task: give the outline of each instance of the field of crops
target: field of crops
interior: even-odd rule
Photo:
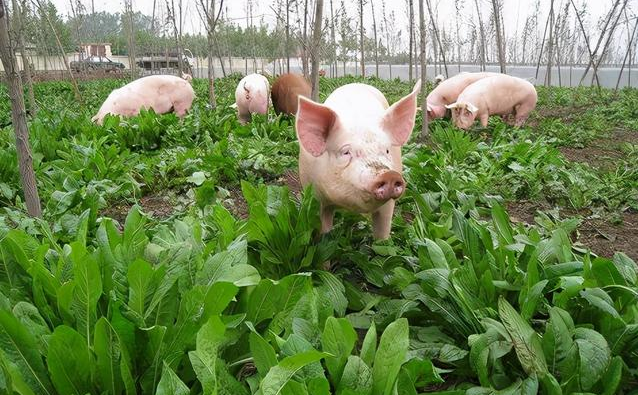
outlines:
[[[455,394],[638,394],[638,118],[638,90],[609,91],[590,88],[539,88],[539,105],[525,127],[515,130],[493,117],[488,128],[462,132],[445,120],[432,121],[428,138],[420,141],[421,112],[411,140],[403,149],[407,193],[397,202],[390,241],[373,242],[368,218],[338,211],[333,231],[321,237],[317,200],[299,186],[296,175],[298,146],[290,117],[260,116],[241,127],[231,106],[239,75],[216,80],[218,107],[207,108],[207,80],[193,80],[198,99],[186,119],[146,112],[128,121],[109,116],[102,128],[89,122],[104,98],[123,81],[99,80],[80,83],[84,103],[77,103],[67,82],[43,82],[35,85],[40,111],[30,121],[30,140],[45,220],[30,219],[24,211],[6,89],[0,86],[0,219],[0,394],[115,394],[406,395],[424,393]],[[410,91],[411,84],[367,78],[393,102]],[[355,78],[321,79],[321,98]]]

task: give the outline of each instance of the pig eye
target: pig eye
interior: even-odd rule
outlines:
[[[350,146],[346,146],[342,148],[340,153],[341,153],[342,156],[350,156],[351,154],[350,150]]]
[[[390,154],[390,153],[389,149],[386,149],[386,154]]]

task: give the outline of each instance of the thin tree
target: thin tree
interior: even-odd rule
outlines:
[[[628,2],[628,0],[625,0],[614,22],[611,27],[604,45],[603,46],[601,54],[598,58],[596,62],[593,63],[593,70],[594,76],[597,75],[598,69],[600,65],[604,59],[610,46],[615,30],[618,25],[619,21]],[[592,80],[591,84],[593,85],[594,78],[592,75]]]
[[[331,72],[331,76],[337,77],[337,68],[338,66],[336,53],[337,49],[335,30],[335,18],[333,6],[333,0],[330,0],[331,24],[331,34],[332,48],[331,53],[332,59],[331,66],[331,70],[334,69],[334,72]]]
[[[414,34],[414,7],[413,0],[409,0],[409,22],[408,20],[409,26],[409,81],[411,82],[413,79],[413,66],[414,58],[413,60]]]
[[[208,64],[209,94],[209,103],[212,108],[216,108],[216,102],[214,86],[215,75],[213,62],[215,45],[215,29],[222,12],[224,0],[220,0],[219,7],[217,14],[215,14],[216,4],[216,0],[199,0],[199,11],[201,19],[205,22],[206,26],[208,50]],[[220,55],[220,61],[223,67],[223,62]]]
[[[426,3],[430,17],[433,31],[442,60],[445,69],[445,73],[446,77],[449,75],[447,65],[444,48],[441,42],[439,31],[437,27],[436,18],[432,10],[430,0],[426,0]]]
[[[552,61],[554,45],[553,44],[554,34],[553,36],[555,19],[554,12],[554,0],[550,0],[550,9],[548,18],[549,22],[549,37],[547,47],[548,52],[547,57],[547,68],[545,78],[545,86],[550,86],[551,84]]]
[[[132,0],[125,0],[124,3],[126,19],[127,19],[127,28],[128,50],[128,56],[130,68],[131,75],[132,77],[136,75],[135,71],[136,69],[135,56],[135,32],[133,16],[132,4]]]
[[[618,77],[615,89],[617,91],[619,87],[622,75],[628,60],[631,56],[631,50],[633,46],[634,39],[636,32],[637,27],[638,29],[638,18],[635,18],[635,22],[633,30],[629,39],[627,48]],[[626,21],[628,30],[629,32],[629,21],[627,15],[625,14]]]
[[[16,140],[16,149],[17,153],[19,170],[28,214],[34,217],[41,217],[41,209],[30,146],[23,95],[23,89],[15,55],[15,50],[12,46],[9,38],[8,23],[3,0],[0,0],[0,59],[4,68],[11,102],[12,116],[12,122],[14,127]]]
[[[311,97],[313,101],[318,101],[319,91],[319,70],[322,28],[323,0],[316,0],[315,5],[315,13],[312,46],[311,53],[312,69],[311,78],[312,86]]]
[[[504,41],[502,33],[503,29],[501,25],[501,5],[499,0],[492,0],[493,11],[495,28],[496,34],[496,38],[498,50],[498,57],[500,69],[500,73],[506,73],[504,47]]]
[[[374,47],[375,67],[376,75],[377,79],[379,76],[379,69],[378,48],[377,31],[376,18],[374,8],[374,1],[370,1],[372,17],[373,21],[373,27]]]
[[[182,56],[181,39],[181,34],[180,34],[176,17],[176,11],[175,7],[174,0],[165,0],[166,5],[168,14],[168,18],[173,28],[173,33],[176,47],[178,62],[178,68],[180,74],[184,73],[184,69]],[[180,5],[181,10],[181,0],[178,0]]]
[[[480,46],[480,50],[481,56],[480,55],[481,66],[481,70],[485,72],[486,66],[486,37],[484,25],[482,19],[482,15],[481,10],[479,6],[478,0],[474,0],[475,6],[477,11],[477,15],[479,23],[480,40],[481,42]]]
[[[290,55],[289,51],[290,45],[290,23],[289,19],[290,9],[290,0],[286,0],[286,12],[285,33],[286,37],[285,40],[285,44],[286,66],[286,72],[290,74]]]
[[[31,64],[27,56],[24,35],[24,22],[26,14],[26,2],[23,2],[22,7],[19,7],[16,0],[12,0],[13,11],[14,15],[14,29],[17,36],[19,49],[20,50],[23,68],[27,84],[27,91],[29,102],[29,106],[33,117],[36,114],[38,109],[35,99],[33,84]]]
[[[420,37],[420,46],[421,88],[421,102],[422,108],[426,103],[426,92],[425,88],[426,70],[426,58],[425,60],[426,52],[425,46],[426,40],[426,30],[423,0],[419,0],[419,15]],[[426,137],[428,133],[428,124],[427,111],[422,111],[423,118],[421,134],[422,138]]]
[[[608,15],[605,20],[605,23],[602,29],[596,45],[594,49],[590,53],[590,58],[586,68],[579,82],[579,86],[582,85],[587,73],[595,61],[595,55],[597,54],[598,50],[607,30],[607,28],[613,17],[615,13],[615,11],[621,0],[616,0],[613,5]],[[581,28],[583,29],[583,34],[585,34],[585,31],[581,24]],[[597,75],[594,71],[594,76],[598,76]]]
[[[458,72],[461,73],[461,47],[460,32],[459,21],[461,13],[462,8],[462,4],[460,0],[455,0],[454,3],[457,17],[455,18],[456,26],[456,38],[457,54]]]
[[[47,23],[51,31],[54,36],[59,54],[60,57],[70,78],[74,92],[75,97],[77,101],[82,102],[82,97],[79,90],[76,80],[70,68],[68,60],[59,36],[53,24],[49,15],[41,1],[43,0],[37,0],[36,4],[40,12],[40,14],[44,16]]]
[[[360,43],[360,58],[361,76],[365,78],[365,60],[364,49],[365,51],[364,44],[364,27],[363,23],[364,7],[365,3],[366,5],[366,0],[359,0],[359,21]]]

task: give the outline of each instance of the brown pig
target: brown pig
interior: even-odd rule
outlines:
[[[184,117],[190,108],[195,97],[194,90],[189,82],[192,78],[188,75],[184,78],[171,75],[152,75],[137,79],[120,88],[113,90],[102,105],[97,113],[91,120],[101,125],[106,114],[118,115],[128,117],[138,115],[141,108],[152,109],[158,114],[167,113],[173,111],[180,118]]]
[[[427,114],[429,119],[441,118],[445,116],[446,110],[445,106],[455,102],[462,91],[471,84],[483,78],[499,75],[499,73],[485,72],[479,72],[473,73],[463,72],[450,78],[441,80],[439,84],[427,95]]]
[[[285,114],[294,115],[297,113],[299,96],[311,97],[311,87],[308,81],[300,74],[287,73],[278,77],[272,86],[271,95],[273,106],[276,114],[285,113]]]
[[[536,107],[537,95],[535,87],[529,82],[523,79],[502,74],[482,79],[470,85],[460,94],[455,103],[445,106],[452,109],[452,118],[455,125],[460,128],[467,130],[473,125],[477,116],[483,127],[487,127],[489,115],[500,115],[506,117],[510,115],[514,116],[513,125],[519,127],[523,125],[529,114]]]
[[[389,237],[395,201],[405,191],[405,182],[402,176],[401,146],[409,140],[415,121],[417,96],[420,89],[420,80],[412,92],[391,106],[380,91],[369,85],[358,83],[347,84],[336,89],[326,100],[323,105],[300,96],[296,119],[296,131],[300,144],[299,167],[300,180],[303,186],[312,184],[320,203],[322,232],[327,233],[332,227],[335,208],[341,208],[360,213],[372,213],[374,238],[385,239]]]

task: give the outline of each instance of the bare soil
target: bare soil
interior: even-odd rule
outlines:
[[[593,141],[583,148],[565,147],[560,148],[561,152],[568,160],[581,163],[586,163],[594,167],[604,169],[612,167],[615,160],[619,159],[624,155],[622,151],[622,145],[626,143],[633,144],[638,144],[638,131],[617,129],[611,133],[608,137],[597,139]]]
[[[171,216],[174,211],[174,205],[167,196],[153,195],[143,196],[139,201],[139,204],[143,212],[148,214],[153,217],[160,219],[165,219]],[[126,202],[117,202],[102,210],[100,215],[114,219],[119,223],[121,228],[123,228],[126,218],[133,204]]]
[[[578,241],[599,256],[610,258],[617,252],[623,252],[638,263],[638,212],[628,211],[621,213],[621,224],[614,224],[608,219],[594,217],[590,210],[585,209],[580,211],[566,210],[560,210],[562,218],[578,216],[583,219],[576,232],[573,236],[574,241]],[[507,210],[512,222],[520,222],[528,224],[535,224],[534,218],[538,211],[546,211],[551,208],[545,204],[528,201],[517,201],[507,203]]]

